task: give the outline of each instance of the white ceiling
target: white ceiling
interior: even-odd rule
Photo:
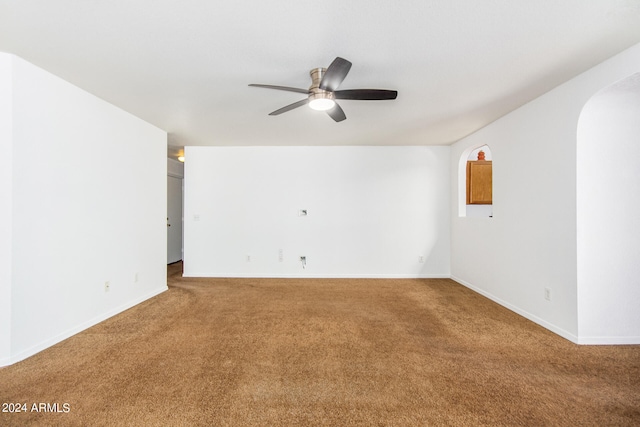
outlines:
[[[169,132],[169,145],[447,145],[474,131],[585,70],[640,41],[640,0],[322,0],[235,0],[0,0],[0,50],[13,53]],[[399,90],[395,101],[340,101],[348,120],[336,124],[326,114],[302,107],[276,117],[267,113],[304,98],[302,94],[248,87],[249,82],[306,88],[310,85],[309,69],[328,66],[337,55],[354,63],[340,89],[378,88]]]

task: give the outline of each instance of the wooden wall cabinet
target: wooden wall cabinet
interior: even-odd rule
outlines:
[[[479,160],[477,161],[467,161],[467,180],[466,184],[467,192],[466,204],[492,204],[492,161]]]

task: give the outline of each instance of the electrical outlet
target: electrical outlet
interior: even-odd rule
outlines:
[[[139,274],[137,271],[134,275],[134,283],[138,283],[139,279]]]
[[[283,249],[279,249],[278,254],[278,260],[279,262],[283,262],[284,257],[283,254]]]
[[[251,255],[249,254],[246,255],[246,260],[247,262],[251,262]]]
[[[419,255],[418,260],[419,263],[424,263],[425,261],[424,262],[424,257],[423,255]]]
[[[107,280],[104,284],[104,290],[105,292],[109,292],[110,288],[110,282],[108,281]]]
[[[545,300],[550,301],[551,301],[551,289],[549,288],[544,288],[544,296]]]
[[[307,261],[306,256],[300,256],[300,261],[302,264],[303,269],[307,268],[306,267],[306,265]]]

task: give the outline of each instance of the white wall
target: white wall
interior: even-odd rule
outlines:
[[[580,342],[588,343],[640,343],[640,238],[640,221],[637,216],[640,211],[640,72],[599,92],[586,105],[580,117],[578,132],[577,174],[578,232],[578,301]]]
[[[9,359],[0,360],[1,364],[13,363],[154,295],[166,289],[166,133],[36,67],[13,56],[12,151],[12,211],[11,346]],[[110,290],[105,292],[106,281],[110,281]]]
[[[409,277],[449,277],[449,147],[187,147],[185,167],[185,213],[184,274],[190,276]],[[307,256],[307,264],[304,270],[298,257]],[[297,216],[300,209],[308,209],[307,217]],[[283,261],[279,261],[279,249],[283,250]],[[421,255],[425,263],[418,262]]]
[[[452,218],[452,278],[575,342],[579,342],[578,319],[577,258],[576,163],[577,125],[581,110],[592,95],[613,82],[638,71],[640,60],[640,45],[636,45],[560,86],[453,145],[451,155],[453,200],[457,201],[463,175],[459,167],[461,156],[466,160],[467,150],[486,143],[490,145],[493,158],[493,219],[457,217]],[[545,300],[545,287],[551,290],[551,301]]]
[[[0,52],[0,152],[3,160],[0,169],[0,295],[0,363],[10,357],[11,341],[11,289],[12,267],[12,203],[12,154],[12,56]]]

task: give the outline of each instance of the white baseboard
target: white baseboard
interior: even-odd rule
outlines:
[[[105,320],[139,304],[167,290],[169,288],[166,285],[151,292],[117,307],[78,325],[66,331],[28,348],[6,358],[0,360],[0,367],[4,366],[8,366],[23,360],[36,354],[41,351],[58,343]]]
[[[447,279],[451,277],[449,274],[312,274],[249,274],[227,273],[218,273],[214,274],[208,273],[192,273],[188,274],[184,273],[182,277],[195,278],[280,278],[285,279],[289,278],[302,279],[306,278],[333,279],[395,279]]]
[[[578,344],[583,344],[579,341],[578,337],[573,334],[530,313],[503,300],[461,279],[451,275],[451,279],[462,285],[508,309],[543,327],[572,342]]]
[[[589,337],[579,337],[579,344],[588,345],[636,345],[640,344],[640,337],[638,336],[604,337],[594,336]]]

